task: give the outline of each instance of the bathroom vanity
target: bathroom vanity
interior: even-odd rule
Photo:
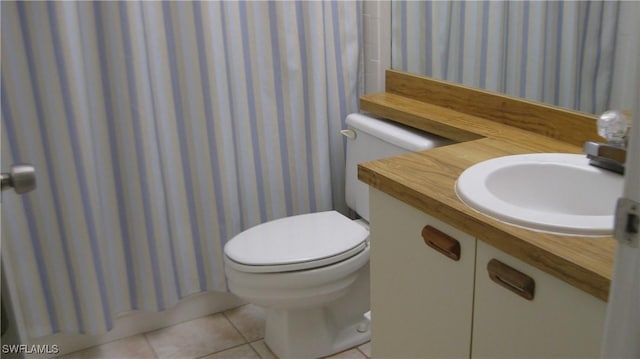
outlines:
[[[362,96],[361,110],[458,141],[448,146],[361,164],[358,178],[371,186],[371,262],[372,349],[374,357],[599,357],[616,241],[611,237],[567,236],[538,232],[503,223],[475,211],[460,201],[455,192],[456,180],[464,170],[479,162],[507,155],[543,152],[580,153],[583,141],[597,139],[595,117],[518,99],[395,71],[387,71],[386,92]]]

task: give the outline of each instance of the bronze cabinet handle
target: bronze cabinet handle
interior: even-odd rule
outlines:
[[[422,237],[426,244],[437,251],[453,260],[458,261],[461,255],[461,247],[459,241],[448,235],[429,225],[426,225],[422,231]]]
[[[503,263],[496,259],[492,259],[488,262],[487,269],[491,280],[505,288],[528,300],[532,300],[534,298],[535,282],[531,277]]]

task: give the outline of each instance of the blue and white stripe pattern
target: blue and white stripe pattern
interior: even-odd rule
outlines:
[[[2,2],[2,165],[28,161],[38,168],[38,190],[23,196],[4,194],[2,230],[4,267],[14,284],[22,309],[20,315],[31,338],[56,333],[99,333],[111,328],[114,315],[132,310],[165,310],[186,296],[208,290],[225,290],[222,246],[231,236],[253,225],[282,216],[332,209],[344,210],[344,142],[338,133],[347,114],[358,110],[358,81],[361,70],[360,2]]]
[[[392,67],[398,69],[542,102],[592,113],[601,113],[609,108],[619,6],[617,1],[485,1],[392,1]]]

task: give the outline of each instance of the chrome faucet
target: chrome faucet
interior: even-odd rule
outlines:
[[[629,122],[626,116],[621,111],[606,111],[597,119],[598,134],[607,140],[607,143],[588,141],[584,143],[583,150],[590,160],[590,165],[602,168],[622,174],[624,173],[627,149]]]

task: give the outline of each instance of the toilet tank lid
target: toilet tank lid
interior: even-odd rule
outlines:
[[[440,136],[409,127],[395,122],[358,113],[353,113],[346,116],[346,122],[347,126],[353,129],[365,132],[375,137],[411,152],[426,150],[453,143],[453,141]]]
[[[257,266],[264,266],[283,265],[315,261],[336,256],[349,251],[367,240],[369,233],[363,226],[335,211],[327,211],[282,218],[261,224],[244,231],[233,238],[225,245],[224,252],[229,259],[241,264]]]

